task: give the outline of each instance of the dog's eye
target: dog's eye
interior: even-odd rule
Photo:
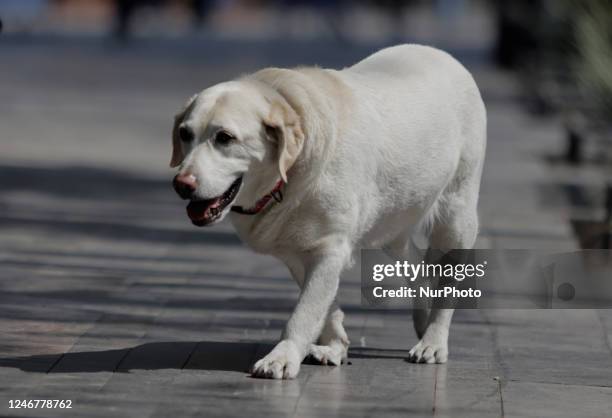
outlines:
[[[192,129],[187,126],[183,125],[180,125],[178,133],[179,137],[182,141],[186,143],[191,142],[194,138],[194,133]]]
[[[225,145],[229,144],[233,139],[234,141],[234,136],[225,131],[220,131],[216,134],[215,139],[216,144]]]

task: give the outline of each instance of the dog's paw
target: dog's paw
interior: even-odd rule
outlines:
[[[277,344],[273,350],[267,355],[255,363],[251,371],[252,377],[279,379],[292,379],[296,377],[299,371],[301,360],[300,353],[295,343],[289,340],[283,340]]]
[[[448,358],[448,336],[447,332],[430,332],[433,330],[428,330],[423,337],[409,352],[408,357],[408,361],[414,363],[423,363],[432,364],[437,363],[439,364],[446,363]]]
[[[317,364],[326,365],[337,366],[341,365],[343,361],[347,356],[347,350],[342,344],[328,345],[319,345],[311,344],[308,355],[308,359]]]

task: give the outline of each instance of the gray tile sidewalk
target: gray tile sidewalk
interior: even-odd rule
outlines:
[[[250,54],[224,68],[182,57],[151,66],[151,56],[56,47],[30,55],[20,48],[5,48],[0,66],[0,147],[0,414],[70,416],[439,416],[612,417],[612,314],[608,311],[458,311],[451,333],[451,358],[446,366],[411,365],[404,360],[415,340],[409,312],[364,310],[360,305],[359,278],[353,275],[342,282],[340,300],[347,313],[346,325],[351,339],[350,363],[339,368],[304,365],[298,380],[282,382],[250,379],[245,370],[276,341],[298,294],[285,268],[272,258],[253,254],[238,241],[228,225],[202,230],[191,227],[170,187],[168,130],[173,112],[190,93],[211,83],[275,61]],[[568,220],[568,203],[561,198],[552,206],[543,192],[558,187],[559,171],[546,165],[544,155],[560,149],[561,136],[554,121],[534,120],[523,112],[516,100],[517,87],[513,78],[482,65],[474,68],[489,110],[489,145],[481,198],[482,231],[478,247],[576,249]],[[8,410],[8,399],[73,399],[71,412]],[[334,59],[347,61],[362,51],[354,51]],[[86,64],[88,73],[77,70]]]

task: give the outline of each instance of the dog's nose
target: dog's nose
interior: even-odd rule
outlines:
[[[188,173],[179,174],[175,176],[173,182],[173,186],[178,195],[183,199],[189,199],[195,191],[197,187],[197,182],[196,178],[193,174],[186,172]]]

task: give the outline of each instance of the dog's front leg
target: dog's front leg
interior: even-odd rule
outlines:
[[[281,340],[271,352],[255,364],[252,371],[253,376],[280,379],[297,377],[301,363],[309,352],[311,345],[320,335],[329,311],[337,292],[340,273],[345,266],[350,256],[349,246],[343,240],[331,239],[325,241],[324,245],[300,257],[304,263],[304,283],[297,305],[284,330]]]

